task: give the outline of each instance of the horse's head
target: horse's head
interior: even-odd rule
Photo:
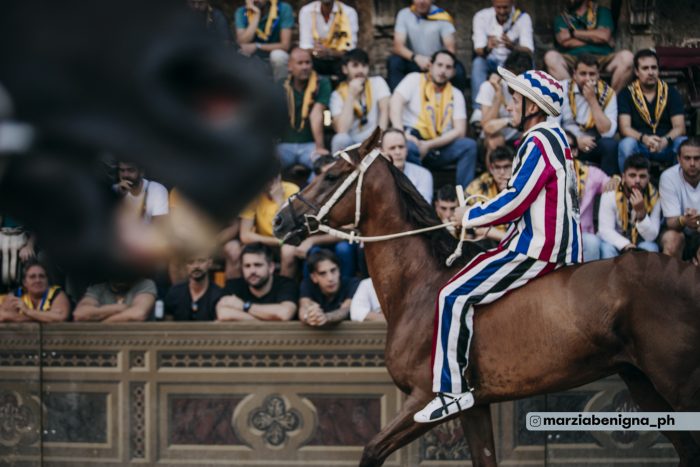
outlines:
[[[357,214],[359,207],[356,203],[356,195],[355,188],[361,175],[377,157],[378,153],[373,151],[378,145],[382,133],[378,127],[371,136],[360,145],[341,152],[336,158],[336,162],[322,174],[318,176],[300,193],[291,197],[278,213],[274,221],[274,234],[286,243],[299,244],[304,238],[317,231],[320,222],[334,228],[357,223]]]

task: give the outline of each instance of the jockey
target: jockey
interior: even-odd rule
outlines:
[[[437,396],[413,417],[416,422],[431,423],[472,407],[475,401],[465,376],[473,330],[474,305],[491,303],[509,291],[524,285],[529,281],[563,266],[582,262],[582,251],[576,177],[571,153],[565,133],[559,125],[547,121],[548,116],[558,117],[563,101],[563,87],[547,73],[531,70],[516,76],[500,66],[498,71],[512,92],[513,100],[508,109],[512,116],[514,126],[524,133],[513,167],[513,173],[505,189],[487,203],[457,208],[452,222],[461,222],[463,230],[510,223],[506,236],[496,248],[477,255],[439,291],[433,343],[433,388]]]

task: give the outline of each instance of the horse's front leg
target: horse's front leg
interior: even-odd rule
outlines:
[[[490,407],[487,403],[487,405],[478,405],[469,410],[460,413],[460,421],[470,450],[472,463],[472,467],[496,467],[497,465]]]

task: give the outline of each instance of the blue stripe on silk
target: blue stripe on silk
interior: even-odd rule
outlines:
[[[543,94],[548,96],[552,98],[556,102],[563,105],[563,98],[561,94],[550,91],[548,87],[542,85],[539,80],[530,78],[528,74],[523,74],[524,78],[530,82],[532,86],[542,91]]]
[[[520,234],[516,248],[519,252],[527,252],[528,249],[533,237],[532,221],[531,216],[530,210],[526,210],[522,218],[525,223],[525,228]]]
[[[576,263],[578,262],[578,224],[572,217],[572,228],[573,232],[572,239],[572,255],[571,262]]]
[[[445,303],[442,310],[442,326],[440,332],[440,336],[443,352],[443,358],[441,376],[441,388],[451,387],[452,381],[448,362],[447,353],[452,316],[455,311],[453,308],[456,300],[459,296],[468,294],[482,283],[501,269],[505,265],[511,262],[518,254],[513,252],[508,252],[503,258],[495,260],[491,260],[478,274],[472,277],[448,295],[445,299]],[[457,310],[458,314],[462,310]]]

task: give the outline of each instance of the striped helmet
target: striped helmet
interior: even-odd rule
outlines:
[[[521,94],[533,102],[547,114],[555,117],[560,115],[564,99],[564,94],[562,85],[557,80],[547,73],[539,70],[529,70],[517,76],[503,67],[498,67],[498,73],[505,81],[509,88]]]

